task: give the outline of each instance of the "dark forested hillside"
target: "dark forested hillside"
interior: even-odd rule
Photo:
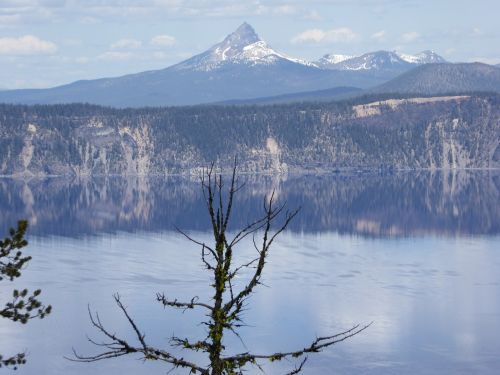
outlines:
[[[410,93],[424,95],[438,95],[446,93],[460,93],[476,91],[491,92],[500,92],[500,70],[490,65],[479,63],[463,63],[461,64],[426,64],[413,69],[369,91],[383,93]]]
[[[0,105],[0,174],[7,175],[124,175],[194,173],[209,162],[217,160],[223,165],[229,165],[236,155],[243,170],[249,172],[277,172],[326,171],[348,169],[414,169],[495,168],[500,166],[500,96],[493,95],[398,99],[383,97],[359,98],[355,100],[330,103],[259,106],[208,106],[136,109],[122,110],[86,105],[26,106]]]

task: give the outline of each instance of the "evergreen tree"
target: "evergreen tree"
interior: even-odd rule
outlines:
[[[24,220],[18,222],[17,229],[11,228],[9,232],[9,236],[0,241],[0,282],[5,281],[12,281],[21,276],[21,272],[26,265],[32,258],[24,255],[21,249],[27,246],[28,242],[24,238],[28,226],[28,222]],[[51,305],[44,306],[38,298],[41,293],[40,289],[35,290],[31,295],[27,289],[20,290],[14,288],[10,302],[6,303],[4,308],[0,310],[0,317],[10,320],[17,323],[26,324],[29,320],[37,318],[42,319],[51,312]],[[21,365],[26,363],[26,353],[19,353],[12,356],[6,357],[0,353],[0,367],[9,367],[16,369]]]

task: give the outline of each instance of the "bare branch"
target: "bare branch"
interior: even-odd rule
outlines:
[[[168,300],[164,294],[157,293],[157,301],[163,304],[164,308],[168,306],[173,307],[187,309],[192,309],[196,307],[203,307],[209,310],[213,310],[213,307],[207,304],[198,302],[198,297],[196,296],[192,298],[190,302],[178,302],[176,299],[172,301],[173,300]]]
[[[278,361],[288,357],[296,358],[304,355],[308,353],[315,353],[320,351],[326,347],[342,342],[360,333],[372,325],[373,322],[361,327],[359,324],[346,331],[331,336],[316,338],[310,346],[299,350],[288,352],[278,352],[271,354],[266,354],[260,355],[256,354],[244,353],[224,358],[224,360],[231,361],[235,360],[238,361],[251,361],[259,359],[267,359],[273,361]]]
[[[306,362],[308,358],[307,355],[301,362],[299,366],[294,369],[290,372],[285,375],[293,375],[297,374],[301,372],[303,367]]]
[[[210,349],[210,344],[206,341],[198,341],[194,343],[191,343],[187,338],[183,339],[182,339],[178,337],[172,337],[171,340],[170,340],[173,346],[180,347],[184,349],[190,349],[188,350],[198,351],[203,350],[201,351],[208,352]]]
[[[209,375],[209,370],[199,366],[194,363],[187,361],[182,358],[175,357],[171,353],[148,346],[145,342],[145,336],[141,334],[135,323],[128,313],[125,307],[121,302],[119,295],[114,295],[114,299],[126,317],[129,323],[132,327],[141,345],[139,347],[131,345],[125,340],[118,337],[114,334],[109,332],[102,323],[98,314],[93,315],[88,306],[89,314],[91,322],[95,328],[105,336],[112,340],[110,343],[97,343],[97,345],[109,349],[98,354],[87,356],[80,355],[77,351],[73,349],[73,357],[66,357],[66,359],[77,362],[96,362],[102,360],[119,357],[133,353],[138,353],[142,354],[144,359],[151,360],[157,360],[165,362],[177,367],[188,368],[195,372],[205,375]],[[90,339],[91,342],[96,343],[94,340]]]
[[[291,221],[298,213],[299,209],[287,214],[284,222],[280,228],[269,238],[269,234],[272,222],[282,211],[284,206],[280,206],[277,208],[273,208],[274,191],[268,203],[263,203],[266,210],[266,216],[265,227],[262,246],[259,253],[258,263],[254,275],[247,285],[239,292],[237,296],[233,298],[225,304],[223,310],[228,313],[235,306],[237,313],[241,308],[242,304],[242,300],[252,293],[255,286],[259,284],[262,273],[269,248],[277,235],[284,231]]]
[[[202,246],[202,248],[207,249],[217,261],[217,255],[215,251],[209,246],[202,242],[196,240],[183,231],[177,227],[175,227],[176,231],[183,235],[185,237],[190,241],[200,246]]]
[[[226,210],[225,218],[223,222],[222,229],[225,233],[230,218],[233,204],[234,195],[237,190],[235,187],[236,185],[236,176],[237,160],[235,156],[232,172],[231,181],[229,192],[229,195],[228,202]],[[222,202],[222,196],[220,196],[220,201]],[[222,203],[221,204],[221,210],[222,208]]]
[[[251,267],[252,265],[258,261],[259,261],[260,257],[259,258],[255,258],[252,260],[235,268],[228,276],[229,280],[233,279],[242,269]],[[233,295],[232,298],[233,299],[234,299]]]
[[[117,293],[113,296],[117,304],[122,311],[123,313],[126,317],[133,329],[136,334],[139,341],[142,345],[145,350],[147,346],[145,342],[145,335],[140,332],[138,328],[133,319],[129,315],[127,310],[122,303],[120,299],[120,297],[118,293]]]

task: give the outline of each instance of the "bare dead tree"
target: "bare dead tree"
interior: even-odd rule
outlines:
[[[289,374],[296,374],[301,371],[309,353],[316,353],[328,347],[343,341],[365,330],[371,323],[363,326],[358,325],[337,334],[316,338],[307,346],[291,351],[266,354],[257,354],[246,352],[234,355],[226,355],[223,338],[227,332],[232,332],[239,337],[238,330],[243,325],[242,314],[249,298],[261,281],[263,271],[271,246],[278,235],[283,232],[298,213],[298,209],[290,212],[285,211],[285,204],[276,205],[274,193],[263,203],[264,215],[240,230],[230,240],[226,235],[232,213],[235,194],[241,189],[236,177],[236,165],[233,169],[229,187],[225,188],[221,174],[216,172],[214,163],[202,175],[201,184],[211,224],[214,242],[213,246],[197,240],[178,228],[181,234],[201,248],[201,259],[205,267],[213,276],[213,296],[211,302],[200,302],[197,296],[186,302],[181,302],[176,299],[171,299],[162,293],[157,293],[157,301],[164,306],[183,310],[190,309],[203,309],[207,314],[208,321],[203,322],[207,328],[207,336],[203,339],[196,341],[174,336],[171,340],[171,346],[193,351],[206,353],[209,365],[202,365],[185,360],[182,356],[174,355],[171,351],[159,349],[148,344],[143,333],[129,314],[119,295],[114,295],[114,300],[128,321],[136,337],[136,343],[132,343],[108,330],[101,321],[98,313],[89,312],[91,322],[98,332],[104,336],[105,341],[99,342],[89,337],[89,341],[103,349],[99,354],[86,356],[75,351],[71,361],[92,362],[138,353],[145,360],[153,360],[165,362],[174,368],[185,368],[192,374],[217,375],[229,375],[242,374],[247,366],[254,366],[262,371],[261,361],[280,361],[287,358],[303,358]],[[233,264],[235,247],[243,240],[250,236],[257,254],[251,261],[236,266]],[[251,270],[251,276],[244,286],[238,289],[234,285],[234,280],[244,269]],[[256,240],[256,234],[262,234],[261,241]],[[280,218],[280,223],[274,228]]]

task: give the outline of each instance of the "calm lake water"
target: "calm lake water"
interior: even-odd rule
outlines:
[[[500,174],[493,172],[463,172],[455,173],[403,173],[384,175],[365,174],[288,177],[242,176],[246,184],[237,197],[233,231],[261,213],[263,199],[273,191],[291,208],[302,207],[300,214],[272,249],[263,279],[267,287],[261,287],[252,298],[244,319],[249,326],[240,330],[245,346],[236,338],[229,336],[227,344],[231,352],[288,350],[303,346],[313,338],[373,321],[371,328],[347,341],[310,357],[303,374],[499,374],[500,366]],[[1,283],[0,303],[4,304],[13,287],[43,288],[42,298],[55,308],[49,318],[22,326],[0,319],[0,354],[12,354],[26,349],[29,363],[21,368],[18,374],[165,374],[169,368],[157,363],[144,363],[134,356],[91,364],[74,363],[63,358],[72,354],[72,346],[85,355],[98,352],[85,336],[100,338],[88,319],[87,306],[99,312],[102,320],[113,331],[133,339],[132,332],[112,301],[112,294],[118,292],[151,343],[166,348],[171,335],[194,338],[203,336],[202,312],[164,310],[155,300],[156,291],[181,299],[208,298],[208,275],[202,268],[198,248],[174,231],[175,224],[203,241],[210,242],[209,226],[198,181],[179,177],[173,178],[71,180],[59,178],[26,181],[0,179],[0,228],[6,229],[22,217],[30,221],[28,253],[34,257],[18,283]],[[266,374],[281,374],[293,368],[293,362],[265,366]],[[253,250],[249,244],[241,244],[238,256],[247,259]]]

